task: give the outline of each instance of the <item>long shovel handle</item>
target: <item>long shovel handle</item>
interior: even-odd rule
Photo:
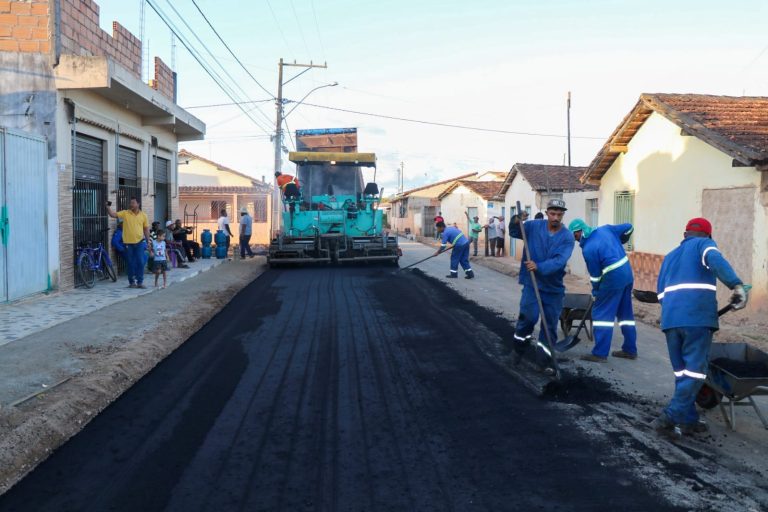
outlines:
[[[539,309],[548,350],[555,372],[556,379],[560,380],[560,370],[550,333],[547,325],[546,318],[537,282],[535,273],[528,271],[531,277],[532,285]],[[519,225],[523,241],[525,254],[530,260],[530,252],[528,246],[526,232],[521,217],[519,217]],[[518,215],[522,214],[520,201],[516,201]],[[521,258],[521,266],[524,262]]]
[[[453,250],[452,246],[450,250],[442,251],[438,254],[433,254],[423,259],[404,267],[401,267],[398,271],[398,272],[412,267],[417,265],[446,252],[449,252]]]

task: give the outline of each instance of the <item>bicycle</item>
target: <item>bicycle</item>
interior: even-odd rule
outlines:
[[[99,273],[102,280],[109,278],[113,282],[117,282],[117,276],[113,264],[103,243],[100,241],[96,247],[92,247],[90,243],[81,244],[76,253],[76,267],[80,278],[83,284],[88,288],[92,288],[95,283],[96,274]]]

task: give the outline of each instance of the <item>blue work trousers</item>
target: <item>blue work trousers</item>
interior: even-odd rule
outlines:
[[[144,267],[146,263],[145,252],[146,243],[142,241],[134,244],[125,244],[125,250],[124,255],[126,259],[127,267],[127,271],[129,283],[136,284],[143,284],[144,271]]]
[[[611,347],[612,336],[616,320],[618,320],[624,339],[622,351],[632,354],[637,354],[637,348],[636,344],[637,336],[632,304],[632,283],[623,288],[607,290],[598,290],[592,312],[592,323],[594,331],[595,345],[592,351],[593,356],[607,357]]]
[[[470,244],[467,243],[463,245],[454,247],[451,253],[450,264],[450,270],[452,274],[457,274],[459,264],[463,268],[466,273],[472,270],[469,261]]]
[[[685,327],[669,329],[665,331],[670,359],[675,377],[675,392],[665,412],[671,421],[677,424],[692,424],[697,422],[699,418],[695,405],[695,400],[698,393],[705,380],[708,368],[708,361],[713,335],[713,329],[706,327]]]
[[[540,314],[538,304],[532,286],[524,286],[520,306],[520,311],[516,325],[515,334],[515,341],[519,343],[524,341],[526,337],[532,334],[539,319]],[[541,292],[540,294],[547,326],[551,337],[551,343],[554,344],[558,341],[558,336],[557,327],[560,314],[562,310],[564,296],[564,292],[551,293]],[[543,320],[539,332],[538,340],[547,340],[543,330]]]

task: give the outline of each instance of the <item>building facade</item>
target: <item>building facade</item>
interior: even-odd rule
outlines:
[[[714,239],[739,276],[753,286],[748,312],[763,314],[768,310],[766,298],[768,291],[768,239],[765,234],[768,227],[768,98],[714,96],[682,94],[643,94],[633,109],[619,125],[585,172],[583,180],[600,185],[600,223],[634,222],[636,229],[629,248],[637,288],[655,290],[656,281],[663,257],[681,242],[685,225],[690,218],[704,216],[712,222]],[[718,300],[727,301],[730,293],[719,284]]]
[[[110,35],[99,27],[99,6],[91,0],[0,1],[0,143],[7,165],[0,168],[0,189],[5,188],[2,209],[6,225],[0,257],[0,303],[50,289],[67,289],[76,286],[74,264],[77,247],[85,242],[109,244],[108,230],[115,227],[106,214],[106,200],[123,209],[132,195],[138,198],[149,218],[170,218],[178,208],[176,160],[177,141],[202,139],[205,131],[205,124],[175,104],[175,74],[156,57],[154,78],[149,85],[141,81],[142,43],[116,21]]]
[[[251,244],[269,245],[271,210],[271,187],[261,181],[185,150],[178,152],[179,170],[179,218],[186,226],[197,226],[192,236],[197,240],[204,229],[208,229],[214,234],[218,228],[217,223],[221,210],[226,210],[230,221],[230,228],[235,237],[239,236],[239,224],[240,210],[245,207],[253,219]]]

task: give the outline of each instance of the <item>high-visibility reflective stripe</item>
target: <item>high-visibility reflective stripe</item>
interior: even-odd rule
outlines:
[[[677,377],[681,377],[685,376],[690,377],[696,379],[702,380],[706,379],[706,374],[704,374],[687,370],[682,370],[680,371],[675,371],[674,374]]]
[[[615,322],[611,321],[593,321],[592,323],[593,327],[609,327],[613,328],[615,324]]]
[[[450,270],[451,273],[458,273],[458,270]]]
[[[628,262],[628,257],[626,256],[611,265],[609,265],[603,269],[602,274],[604,275],[607,273],[620,267]]]
[[[465,272],[471,272],[472,270],[470,267],[469,269],[465,269]]]
[[[520,341],[524,341],[528,338],[524,337],[521,337],[516,334],[514,334],[514,338]]]
[[[624,235],[631,235],[633,233],[634,229],[634,227],[631,228],[625,232],[624,231]]]
[[[710,268],[706,263],[706,256],[709,251],[713,251],[721,252],[715,247],[709,247],[704,250],[704,251],[702,255],[702,265],[704,266],[708,269]]]
[[[627,263],[629,261],[627,256],[626,256],[614,263],[609,265],[602,270],[602,275],[597,278],[590,276],[590,280],[593,282],[599,282],[607,273],[620,267]]]
[[[539,341],[537,341],[537,346],[542,349],[542,351],[546,353],[547,355],[551,357],[551,353],[549,349],[544,344]]]
[[[454,239],[451,243],[454,245],[455,245],[458,240],[463,237],[463,233],[459,233]]]
[[[619,322],[619,326],[636,326],[636,322],[633,320],[628,320],[626,321],[621,321]]]
[[[658,299],[662,299],[665,295],[665,294],[676,291],[689,289],[700,290],[716,291],[717,289],[715,285],[706,284],[702,283],[684,283],[680,284],[666,287],[663,292],[658,294]]]

